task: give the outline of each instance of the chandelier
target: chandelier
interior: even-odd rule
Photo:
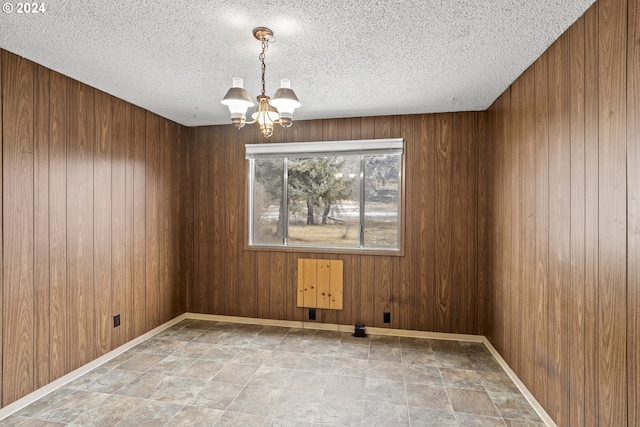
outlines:
[[[262,89],[261,94],[257,96],[258,107],[252,115],[253,121],[246,122],[246,113],[248,108],[254,105],[247,90],[243,88],[243,78],[233,78],[233,86],[229,89],[221,102],[229,108],[232,123],[238,130],[246,124],[258,123],[263,136],[269,138],[273,133],[274,124],[279,124],[284,128],[290,127],[293,122],[293,111],[301,105],[294,92],[290,87],[290,79],[281,79],[281,86],[276,92],[272,100],[265,92],[265,53],[268,48],[269,43],[275,42],[274,34],[271,29],[264,27],[253,28],[253,36],[262,43],[262,51],[259,56],[262,66]]]

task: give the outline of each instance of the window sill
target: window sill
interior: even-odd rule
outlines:
[[[331,248],[307,247],[295,247],[273,246],[267,246],[251,245],[245,244],[245,251],[266,252],[306,253],[338,255],[361,255],[376,256],[399,257],[404,257],[404,249],[396,250],[364,249]]]

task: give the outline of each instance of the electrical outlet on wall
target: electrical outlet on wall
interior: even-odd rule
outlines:
[[[120,314],[116,314],[113,316],[113,320],[114,328],[120,326],[121,321],[120,320]]]
[[[383,323],[391,323],[391,319],[390,312],[383,312]]]
[[[310,308],[309,311],[309,320],[316,320],[316,309],[314,308]]]

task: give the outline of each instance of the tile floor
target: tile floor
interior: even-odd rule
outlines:
[[[1,421],[1,425],[24,426],[248,426],[544,426],[541,420],[483,344],[463,342],[375,335],[356,339],[349,333],[330,331],[191,320],[185,320],[153,337]]]

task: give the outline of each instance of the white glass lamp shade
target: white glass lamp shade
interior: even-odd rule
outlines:
[[[269,103],[277,109],[282,119],[281,124],[285,127],[289,127],[292,122],[293,113],[295,109],[300,107],[301,105],[294,91],[290,87],[290,81],[284,78],[281,82],[281,87],[276,92],[273,98]]]
[[[254,105],[247,91],[243,87],[243,82],[241,78],[233,78],[233,86],[227,92],[221,103],[229,108],[232,122],[237,128],[241,128],[245,123],[247,109]]]

